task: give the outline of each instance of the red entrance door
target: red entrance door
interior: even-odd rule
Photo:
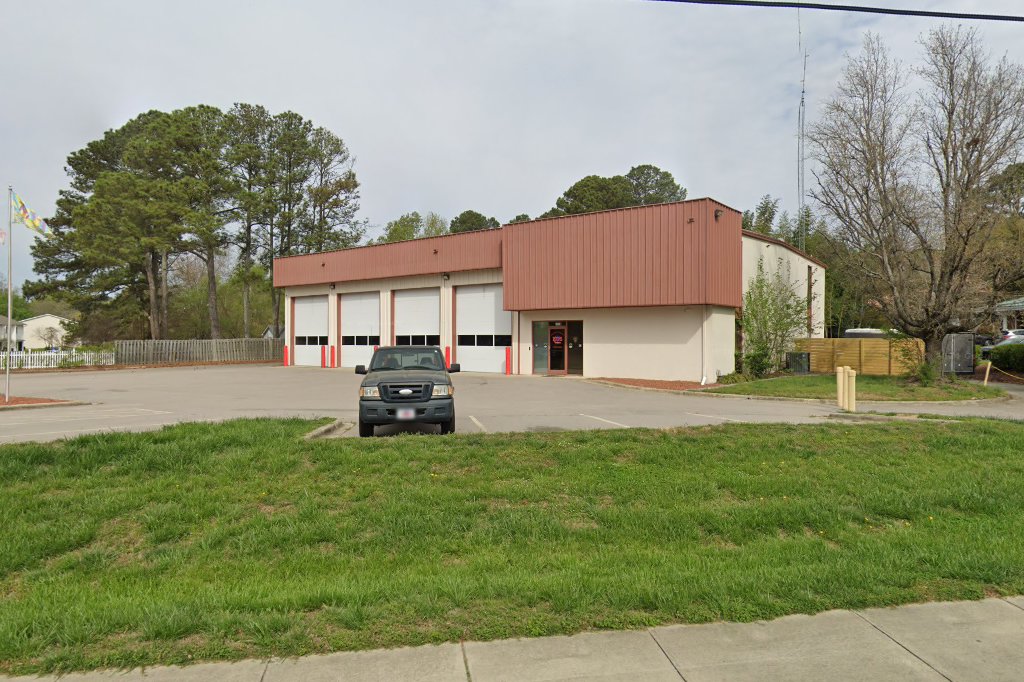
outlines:
[[[548,361],[548,374],[567,374],[566,354],[567,342],[566,327],[550,327],[548,331],[549,340]]]

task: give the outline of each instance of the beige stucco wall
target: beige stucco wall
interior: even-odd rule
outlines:
[[[710,306],[648,307],[525,312],[513,314],[513,347],[519,354],[513,361],[514,372],[526,374],[532,373],[532,321],[582,320],[584,337],[584,376],[700,381],[705,376],[710,383],[719,375],[734,372],[734,309]],[[452,346],[452,307],[453,287],[474,284],[501,283],[500,269],[452,273],[447,281],[440,275],[422,276],[343,283],[331,290],[328,285],[289,287],[285,289],[285,339],[291,339],[290,300],[293,296],[328,295],[329,344],[337,346],[338,296],[345,293],[380,291],[380,324],[382,343],[390,343],[391,318],[390,297],[393,290],[435,287],[440,289],[440,325],[441,347]]]
[[[43,338],[50,329],[56,329],[58,333],[58,347],[63,346],[65,331],[61,323],[67,319],[51,314],[45,314],[23,320],[24,348],[32,350],[52,348],[52,345]]]
[[[763,262],[765,271],[770,275],[779,270],[789,273],[789,277],[795,292],[802,297],[806,297],[808,272],[809,266],[812,286],[811,317],[812,329],[811,337],[824,337],[825,301],[825,270],[819,265],[784,246],[750,237],[744,236],[742,242],[743,274],[743,290],[744,296],[749,288],[749,283],[756,275],[759,261]]]
[[[519,334],[513,340],[519,356],[515,365],[517,373],[532,374],[532,322],[537,321],[583,321],[583,375],[589,377],[607,377],[699,381],[705,376],[710,383],[719,375],[734,372],[734,310],[708,306],[616,308],[522,312],[514,325]]]

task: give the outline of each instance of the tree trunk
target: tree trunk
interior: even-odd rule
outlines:
[[[167,250],[164,250],[162,254],[160,285],[161,290],[160,299],[161,304],[160,319],[161,336],[166,338],[168,334],[169,319],[168,311],[169,307],[168,298],[168,279],[169,259]]]
[[[253,227],[251,217],[247,215],[244,230],[244,239],[242,253],[242,261],[244,268],[242,286],[243,320],[243,338],[250,338],[251,334],[250,323],[250,301],[251,283],[250,278],[252,274],[253,265],[252,250],[252,237]]]
[[[146,276],[149,302],[149,313],[148,313],[150,333],[153,340],[160,339],[159,312],[159,306],[157,296],[157,254],[153,252],[148,252],[145,258],[145,272]]]
[[[220,339],[221,337],[217,299],[217,285],[215,259],[215,247],[208,247],[206,254],[206,259],[208,282],[208,308],[209,314],[211,339]]]
[[[281,303],[280,292],[272,286],[271,290],[273,306],[274,320],[274,332],[275,338],[281,337],[281,327],[280,323],[281,311]]]
[[[243,283],[242,288],[243,318],[243,338],[250,338],[250,283],[247,278]]]
[[[942,364],[942,342],[945,335],[939,331],[926,336],[925,341],[925,360],[939,370],[941,370]]]

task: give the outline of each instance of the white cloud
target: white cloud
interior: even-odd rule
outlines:
[[[800,73],[796,11],[692,6],[627,0],[582,0],[330,2],[77,2],[65,0],[8,7],[0,62],[9,66],[0,126],[4,136],[0,172],[39,213],[48,214],[64,181],[63,164],[67,154],[144,110],[208,103],[226,108],[236,101],[260,102],[275,111],[292,109],[343,136],[356,157],[363,198],[363,215],[379,225],[405,212],[435,210],[449,217],[469,207],[506,221],[519,212],[540,213],[571,183],[587,174],[617,174],[646,161],[672,171],[694,196],[711,195],[742,210],[766,193],[782,197],[785,208],[796,206],[796,123]],[[805,11],[800,15],[808,62],[809,118],[832,92],[847,52],[857,50],[865,30],[878,31],[903,59],[915,59],[917,37],[935,22]],[[1021,8],[1014,0],[902,1],[904,7],[1013,13]],[[993,51],[1024,62],[1019,25],[978,24]],[[31,277],[27,229],[16,232],[15,282]]]

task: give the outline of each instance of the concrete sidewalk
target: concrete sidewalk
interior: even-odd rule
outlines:
[[[858,611],[837,610],[811,616],[795,615],[768,622],[665,626],[641,631],[583,633],[578,635],[457,644],[312,656],[299,659],[202,664],[185,667],[158,667],[140,671],[73,674],[61,679],[71,682],[111,682],[222,680],[228,682],[314,682],[327,681],[376,682],[410,680],[437,682],[523,682],[565,680],[687,682],[778,680],[894,680],[1015,681],[1024,679],[1024,597],[967,602],[932,603]],[[15,680],[40,680],[34,676]]]

